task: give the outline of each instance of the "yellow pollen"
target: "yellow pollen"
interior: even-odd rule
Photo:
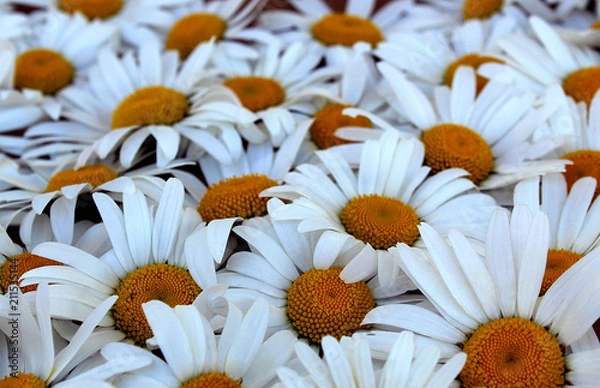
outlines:
[[[477,70],[482,65],[486,63],[504,63],[502,60],[488,56],[481,56],[477,54],[467,54],[450,64],[443,76],[444,84],[450,87],[452,86],[453,78],[456,71],[460,66],[469,66]],[[478,95],[483,90],[487,83],[488,79],[479,75],[476,75],[476,90]]]
[[[270,187],[277,186],[277,183],[264,175],[256,174],[251,174],[238,177],[231,177],[209,186],[200,203],[197,209],[203,220],[208,223],[213,220],[237,217],[247,218],[264,216],[267,212],[266,204],[269,198],[258,196],[262,191]]]
[[[486,324],[475,331],[464,346],[463,350],[467,355],[467,361],[459,376],[463,387],[560,387],[564,384],[565,363],[562,347],[554,336],[541,326],[531,321],[520,318],[514,317],[500,319]]]
[[[335,136],[335,131],[340,128],[349,126],[354,127],[359,127],[372,128],[372,123],[367,117],[363,116],[352,117],[342,114],[343,109],[350,107],[349,105],[335,104],[328,104],[315,113],[313,122],[310,128],[311,137],[315,144],[321,149],[326,149],[337,145],[346,144],[351,142]]]
[[[469,177],[475,184],[479,184],[489,175],[493,168],[494,162],[494,156],[487,142],[478,134],[474,131],[464,126],[455,124],[441,124],[424,131],[421,139],[425,146],[425,164],[430,167],[433,174],[451,168],[461,168],[470,173]]]
[[[46,386],[45,382],[33,374],[31,373],[23,373],[19,371],[17,376],[11,376],[9,375],[0,380],[0,388],[45,388]]]
[[[131,273],[121,282],[116,291],[118,298],[113,307],[113,313],[117,327],[129,337],[141,345],[145,344],[146,340],[152,337],[152,332],[142,309],[142,304],[151,300],[159,300],[171,306],[192,304],[195,299],[202,291],[187,270],[167,264],[155,264],[138,269]]]
[[[572,73],[563,80],[562,86],[566,94],[573,98],[577,102],[585,102],[589,108],[594,97],[600,86],[600,66],[595,66],[593,67],[583,68]]]
[[[600,20],[596,20],[595,22],[591,24],[590,29],[599,30],[600,28]]]
[[[352,199],[344,208],[340,215],[340,220],[347,232],[365,243],[369,243],[374,249],[387,249],[401,242],[412,245],[419,236],[418,226],[419,218],[412,207],[397,199],[376,194],[361,195]]]
[[[293,326],[303,338],[307,338],[314,343],[320,343],[322,338],[328,334],[339,339],[343,336],[351,336],[354,331],[365,327],[360,325],[367,313],[373,309],[375,304],[370,289],[364,281],[347,284],[339,277],[342,268],[333,267],[326,270],[312,269],[298,277],[292,284],[288,292],[287,305],[287,314]]]
[[[218,373],[212,373],[204,374],[192,379],[189,381],[181,385],[181,388],[241,388],[241,383],[232,379],[226,375]]]
[[[122,0],[59,0],[59,8],[67,13],[74,13],[78,11],[84,15],[89,19],[96,19],[94,18],[104,19],[108,18],[118,13],[121,9],[123,5]]]
[[[552,249],[548,250],[546,267],[543,279],[540,295],[543,296],[556,280],[568,269],[584,256],[578,253],[561,249],[560,250]]]
[[[465,20],[474,19],[485,19],[490,17],[501,9],[503,4],[503,0],[466,0],[463,6],[463,17]]]
[[[285,91],[278,82],[270,78],[249,76],[247,77],[236,77],[225,80],[224,85],[234,92],[244,107],[254,112],[260,111],[279,104],[283,102],[285,98]]]
[[[97,165],[84,166],[76,170],[71,169],[59,172],[52,176],[45,191],[47,192],[51,192],[59,190],[66,186],[84,183],[89,183],[94,188],[95,188],[118,177],[117,172],[103,164],[95,164]]]
[[[566,166],[565,172],[563,172],[569,192],[575,182],[579,179],[585,177],[590,177],[594,178],[600,183],[600,151],[592,150],[581,150],[569,153],[563,156],[562,159],[567,159],[574,163]],[[595,199],[600,193],[600,184],[597,184],[594,195]]]
[[[73,80],[75,72],[74,68],[70,62],[57,52],[46,49],[32,49],[22,53],[17,57],[15,66],[14,85],[16,89],[33,89],[41,91],[44,94],[53,95],[71,83]]]
[[[351,47],[356,43],[360,41],[368,43],[373,47],[383,40],[385,40],[378,26],[369,20],[356,16],[339,13],[332,13],[323,17],[312,26],[311,31],[313,37],[326,45],[342,45]]]
[[[216,15],[208,13],[195,13],[186,16],[177,21],[170,30],[166,38],[165,47],[169,50],[177,50],[182,58],[187,58],[192,51],[201,43],[208,41],[213,37],[218,39],[222,37],[226,30],[226,23],[223,19]]]
[[[137,90],[125,98],[115,109],[112,116],[112,129],[121,128],[131,126],[158,125],[172,125],[182,120],[189,111],[190,106],[185,95],[172,89],[161,86],[150,86]]]
[[[33,254],[26,252],[7,259],[0,269],[0,286],[5,294],[11,284],[16,284],[19,278],[25,273],[33,269],[46,266],[57,265],[63,265],[59,262],[52,260]],[[30,286],[20,287],[23,293],[36,290],[38,285],[28,285]]]

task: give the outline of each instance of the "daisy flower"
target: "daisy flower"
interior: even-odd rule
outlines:
[[[447,387],[451,385],[459,373],[466,360],[466,354],[458,353],[443,364],[439,364],[440,350],[433,346],[417,351],[413,332],[405,331],[398,336],[382,369],[377,368],[373,365],[371,351],[367,340],[362,337],[343,337],[339,342],[329,335],[322,340],[323,360],[309,346],[302,342],[298,342],[295,347],[296,354],[309,373],[308,377],[303,378],[292,369],[285,367],[278,368],[277,374],[286,388],[301,387],[329,387],[333,388],[360,387],[395,388]]]
[[[145,139],[151,137],[156,140],[156,163],[162,167],[177,157],[187,144],[182,138],[190,141],[222,162],[229,162],[241,152],[241,139],[232,122],[252,122],[255,116],[239,106],[235,98],[217,88],[207,89],[194,86],[210,58],[213,48],[212,42],[201,45],[184,61],[180,63],[177,52],[161,52],[156,41],[149,41],[136,52],[129,51],[121,57],[109,50],[102,51],[98,57],[98,64],[89,72],[89,86],[68,88],[64,93],[72,106],[64,112],[64,117],[88,127],[83,133],[86,142],[95,138],[94,146],[101,159],[106,157],[120,147],[119,156],[123,166],[130,167],[142,151]],[[48,136],[62,128],[62,123],[57,123],[44,129]],[[72,135],[73,143],[78,139]]]
[[[72,16],[59,13],[48,13],[37,22],[41,25],[30,39],[13,41],[14,44],[0,44],[0,56],[3,60],[4,65],[0,69],[0,88],[20,90],[36,90],[44,94],[44,100],[41,106],[50,117],[57,120],[61,112],[61,106],[64,102],[64,90],[69,86],[81,83],[85,77],[89,68],[95,61],[102,48],[111,47],[111,40],[116,33],[115,28],[97,21],[89,22],[81,15],[77,14]],[[20,105],[12,106],[4,106],[8,114],[19,116],[25,114]]]
[[[296,221],[279,221],[266,217],[249,220],[245,225],[237,226],[232,230],[249,246],[250,251],[239,251],[230,256],[224,269],[217,272],[218,283],[230,285],[224,297],[245,311],[257,299],[265,299],[270,303],[269,324],[270,331],[293,330],[299,338],[307,339],[310,343],[318,345],[323,337],[329,335],[339,338],[350,335],[360,328],[359,323],[374,306],[390,300],[405,300],[399,296],[413,286],[403,274],[396,275],[394,284],[389,287],[381,287],[379,279],[358,266],[347,265],[353,260],[361,260],[375,252],[370,246],[359,248],[344,244],[344,240],[329,232],[298,233]],[[268,204],[270,213],[282,208],[284,204],[277,199],[271,199]],[[342,275],[358,279],[345,283]]]
[[[103,353],[109,360],[111,355],[118,357],[129,354],[133,357],[148,357],[152,362],[149,366],[117,376],[114,383],[120,387],[136,387],[142,384],[170,387],[186,387],[207,386],[257,388],[268,386],[270,381],[276,376],[276,368],[286,363],[293,353],[293,347],[296,339],[290,332],[282,331],[266,338],[268,304],[261,300],[256,301],[245,315],[233,305],[229,305],[224,328],[219,335],[214,334],[209,322],[194,306],[178,306],[172,308],[159,300],[144,303],[143,308],[154,335],[152,341],[156,343],[163,356],[164,360],[143,349],[122,343],[109,344],[103,349]]]
[[[446,13],[454,15],[454,20],[461,19],[465,21],[473,19],[483,19],[494,18],[503,15],[509,15],[521,18],[524,10],[531,14],[537,15],[551,21],[556,18],[555,14],[545,1],[541,0],[445,0],[426,0],[426,2],[431,4]]]
[[[138,191],[133,194],[123,194],[123,211],[106,194],[96,193],[93,196],[112,244],[112,249],[99,258],[69,245],[49,242],[41,244],[34,248],[32,253],[63,263],[65,266],[45,267],[32,270],[23,275],[23,286],[49,279],[53,284],[50,290],[52,316],[72,320],[82,321],[92,309],[107,299],[116,296],[120,297],[109,313],[102,318],[101,326],[116,327],[130,339],[142,345],[152,335],[141,307],[142,303],[155,299],[160,299],[173,306],[178,305],[192,304],[204,289],[214,284],[205,285],[188,272],[189,252],[195,252],[185,247],[187,237],[202,224],[196,211],[192,208],[183,207],[183,185],[173,177],[166,183],[158,206],[149,207],[144,195]]]
[[[550,287],[542,299],[538,297],[544,271],[550,232],[547,217],[541,212],[532,215],[526,207],[516,206],[509,222],[509,212],[503,209],[494,212],[487,230],[485,256],[480,258],[461,233],[454,231],[449,234],[449,244],[428,225],[422,224],[420,229],[430,254],[426,255],[403,244],[397,246],[401,254],[398,263],[415,282],[442,316],[419,306],[399,305],[381,306],[370,312],[362,323],[409,330],[455,348],[455,352],[462,351],[468,355],[459,377],[463,387],[498,386],[539,386],[594,385],[600,376],[597,367],[600,355],[600,348],[584,351],[578,346],[568,347],[585,337],[600,314],[600,303],[589,298],[599,287],[596,280],[600,273],[600,250],[592,251],[566,272]]]
[[[390,249],[400,242],[421,246],[418,224],[423,221],[429,222],[443,234],[450,228],[456,228],[476,239],[483,239],[482,230],[496,204],[491,197],[474,191],[475,185],[463,177],[468,173],[459,169],[449,169],[428,178],[430,168],[422,165],[425,152],[423,144],[414,138],[399,141],[398,131],[386,131],[378,141],[368,140],[363,147],[357,174],[352,170],[348,162],[335,152],[327,150],[316,153],[325,170],[307,164],[296,167],[296,171],[286,175],[286,185],[272,188],[265,191],[264,195],[276,196],[294,201],[269,214],[276,220],[300,220],[298,230],[302,232],[317,231],[326,231],[339,241],[337,252],[346,243],[358,251],[368,245],[370,249],[350,262],[349,266],[368,276],[378,274],[382,284],[391,285],[398,274],[395,270]],[[342,279],[346,281],[357,281],[356,277],[343,274]]]
[[[539,160],[550,151],[560,145],[560,139],[550,139],[535,142],[531,140],[533,132],[544,124],[558,107],[558,103],[551,98],[546,98],[546,104],[536,105],[535,93],[516,90],[512,85],[496,79],[491,80],[480,93],[476,96],[476,78],[473,67],[460,66],[454,75],[452,88],[438,86],[434,91],[434,103],[430,102],[426,96],[398,70],[386,63],[380,63],[379,68],[394,92],[390,103],[398,112],[422,132],[421,139],[425,149],[425,163],[434,174],[449,168],[461,168],[469,172],[469,178],[481,189],[487,190],[505,187],[525,178],[549,172],[560,172],[564,170],[565,160]],[[547,96],[553,95],[554,91],[549,89]],[[368,117],[368,112],[356,111]]]
[[[36,300],[34,311],[25,303],[18,289],[11,290],[11,296],[5,295],[0,297],[0,317],[0,329],[4,334],[0,336],[0,346],[2,350],[2,365],[0,369],[0,386],[11,386],[73,388],[82,386],[103,388],[113,386],[105,381],[114,375],[144,366],[149,362],[143,357],[131,357],[126,364],[116,360],[76,374],[71,373],[78,365],[106,344],[120,340],[124,337],[119,331],[111,330],[95,329],[101,319],[115,302],[116,297],[109,298],[92,310],[80,326],[68,345],[61,349],[56,349],[49,307],[49,292],[47,283],[41,283],[35,296]],[[15,325],[18,329],[15,336]]]

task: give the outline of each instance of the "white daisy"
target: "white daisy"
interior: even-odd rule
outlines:
[[[41,25],[29,39],[16,41],[11,44],[0,44],[0,56],[3,60],[3,65],[0,69],[0,87],[6,89],[26,90],[30,89],[40,91],[44,96],[44,100],[41,106],[50,117],[56,120],[61,114],[61,105],[65,103],[63,92],[69,86],[83,82],[89,68],[95,61],[101,49],[111,46],[111,41],[116,34],[115,28],[97,21],[89,22],[80,14],[71,16],[59,13],[48,13],[37,22]],[[6,106],[2,108],[9,110],[6,114],[21,115],[25,113],[19,110],[20,106],[12,107]]]
[[[417,351],[413,333],[405,331],[398,336],[384,365],[381,369],[375,367],[371,359],[372,355],[368,342],[364,337],[343,337],[339,342],[332,337],[328,336],[323,339],[322,346],[324,356],[322,360],[308,345],[302,342],[298,342],[295,347],[296,354],[308,372],[309,376],[303,378],[292,369],[285,367],[278,368],[277,374],[286,388],[307,387],[335,388],[358,387],[398,388],[445,387],[451,386],[466,361],[466,354],[458,353],[444,363],[440,365],[440,351],[434,345]]]
[[[259,388],[269,386],[269,382],[275,377],[277,367],[285,364],[292,355],[296,338],[288,332],[283,331],[265,339],[267,325],[268,304],[263,301],[256,301],[245,315],[233,305],[229,305],[224,327],[220,335],[215,335],[207,319],[193,306],[177,306],[173,308],[157,300],[144,303],[143,308],[154,335],[152,342],[156,343],[163,356],[164,360],[145,350],[126,344],[110,344],[103,348],[103,355],[109,359],[127,356],[149,358],[152,363],[146,367],[123,374],[117,377],[114,382],[119,387],[137,387],[141,384],[153,386],[170,387],[219,386],[230,387]]]
[[[581,346],[567,347],[586,337],[595,321],[600,317],[600,301],[588,298],[600,288],[595,279],[600,275],[600,250],[594,250],[572,267],[550,287],[543,298],[538,300],[546,260],[549,232],[547,216],[540,212],[532,215],[526,207],[516,206],[509,222],[509,212],[503,209],[494,213],[487,230],[485,258],[479,257],[462,234],[454,231],[449,234],[449,244],[428,225],[423,224],[420,229],[430,254],[426,255],[403,244],[398,245],[400,256],[399,264],[440,312],[441,316],[429,310],[415,306],[401,305],[382,306],[369,313],[363,323],[410,330],[467,353],[467,361],[459,377],[464,387],[512,385],[537,386],[594,385],[600,376],[597,368],[600,352],[597,339],[594,349],[584,351]]]
[[[379,141],[368,140],[363,148],[357,173],[353,172],[348,162],[332,151],[318,151],[317,156],[323,164],[325,171],[313,165],[304,164],[285,177],[286,185],[270,188],[263,195],[277,196],[293,201],[270,214],[275,220],[300,220],[298,231],[328,231],[339,240],[338,253],[344,242],[351,245],[358,251],[367,245],[374,248],[348,264],[353,268],[361,268],[361,273],[367,276],[378,274],[382,284],[391,285],[397,275],[389,248],[400,242],[421,246],[417,225],[422,221],[430,222],[443,234],[450,228],[456,228],[476,239],[483,239],[482,228],[496,204],[491,197],[475,192],[473,183],[464,178],[466,172],[459,169],[450,169],[428,178],[429,168],[422,166],[424,151],[423,143],[411,138],[399,141],[397,131],[386,131]],[[342,275],[344,281],[355,281],[359,278]]]
[[[28,272],[22,277],[24,285],[37,283],[43,279],[54,283],[50,290],[52,316],[80,321],[98,304],[115,295],[120,296],[110,313],[104,316],[100,325],[116,327],[130,339],[142,345],[152,335],[140,305],[149,300],[160,299],[172,305],[191,304],[201,295],[202,290],[214,285],[203,283],[204,278],[197,279],[187,271],[189,261],[195,259],[189,255],[195,253],[196,244],[195,240],[186,245],[187,237],[197,228],[203,226],[194,208],[183,207],[183,186],[177,179],[170,179],[165,186],[158,206],[149,207],[141,191],[123,195],[123,211],[105,194],[97,193],[93,195],[112,244],[112,249],[100,258],[96,257],[69,245],[57,243],[43,243],[33,249],[32,253],[66,264],[61,266],[39,268]]]

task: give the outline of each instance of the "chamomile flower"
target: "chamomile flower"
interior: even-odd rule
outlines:
[[[113,27],[96,21],[90,23],[82,16],[78,14],[72,16],[60,13],[48,13],[39,21],[40,26],[30,39],[16,41],[11,44],[0,44],[0,55],[3,59],[4,64],[0,70],[0,87],[4,89],[25,90],[37,90],[45,96],[42,107],[49,116],[56,120],[61,112],[61,105],[64,104],[63,95],[64,90],[69,86],[81,83],[85,77],[89,68],[95,61],[101,49],[111,46],[111,40],[116,32]],[[18,110],[21,106],[15,106],[8,114],[19,115],[25,114]],[[4,107],[7,111],[11,107]]]
[[[195,84],[210,58],[213,47],[212,42],[201,45],[182,63],[175,51],[161,52],[156,41],[149,41],[134,54],[131,50],[121,57],[106,49],[99,54],[97,65],[89,71],[89,86],[68,88],[64,93],[73,107],[63,113],[65,117],[87,127],[85,141],[95,138],[94,146],[101,159],[117,151],[123,166],[130,167],[143,150],[144,140],[150,137],[156,140],[156,161],[159,166],[164,166],[184,151],[188,140],[222,162],[229,162],[241,152],[241,139],[232,123],[254,121],[254,115],[239,106],[235,98],[217,88],[197,88]],[[54,129],[61,132],[61,122],[45,129],[49,137]]]
[[[150,365],[121,375],[114,380],[118,387],[133,387],[145,384],[167,387],[231,387],[258,388],[270,386],[270,382],[276,375],[276,369],[287,362],[292,355],[296,338],[289,332],[283,331],[266,338],[268,304],[262,300],[256,301],[245,314],[234,306],[229,305],[224,327],[220,335],[216,335],[205,317],[193,306],[177,306],[173,308],[158,300],[144,303],[143,307],[154,336],[152,340],[160,350],[164,360],[145,350],[123,343],[107,345],[102,352],[108,359],[121,357],[125,355],[133,357],[145,357],[152,361]]]
[[[51,302],[50,307],[52,316],[81,321],[91,310],[104,301],[115,296],[119,297],[110,312],[102,318],[101,326],[116,327],[129,339],[143,345],[152,335],[141,306],[145,301],[160,299],[173,306],[191,304],[195,301],[204,289],[215,284],[204,284],[201,278],[197,281],[187,269],[189,261],[196,257],[189,257],[189,252],[196,252],[185,246],[188,237],[197,227],[203,227],[195,209],[183,206],[184,196],[183,186],[177,179],[170,179],[165,186],[158,205],[150,207],[140,191],[123,195],[123,211],[105,194],[97,193],[93,196],[111,242],[112,249],[99,258],[69,245],[49,242],[41,244],[34,248],[32,253],[57,261],[66,265],[34,269],[23,275],[23,285],[33,284],[48,278],[54,284],[50,291]]]
[[[515,183],[524,178],[550,172],[562,172],[567,161],[561,160],[539,160],[562,143],[560,138],[534,142],[531,135],[547,121],[557,108],[558,103],[547,97],[546,104],[537,107],[535,93],[516,90],[512,85],[496,79],[490,80],[480,94],[476,96],[476,78],[473,67],[460,66],[454,76],[452,89],[444,86],[434,89],[434,104],[399,71],[387,63],[380,63],[379,68],[394,92],[390,103],[398,112],[422,132],[421,139],[425,148],[425,163],[434,174],[449,168],[461,168],[469,172],[469,178],[481,189],[485,190],[502,188]],[[553,89],[546,93],[553,96]],[[357,114],[368,114],[357,110]]]
[[[367,246],[371,249],[350,261],[349,266],[366,277],[378,274],[382,285],[390,286],[398,274],[394,269],[392,248],[399,242],[418,246],[422,245],[418,229],[419,222],[430,222],[443,234],[450,228],[458,228],[476,239],[483,239],[482,230],[496,204],[491,197],[474,191],[475,185],[465,178],[466,171],[458,169],[450,169],[429,177],[430,168],[422,165],[425,152],[423,144],[414,138],[399,141],[398,131],[387,131],[378,141],[370,140],[364,143],[357,174],[352,170],[348,162],[335,152],[328,150],[316,152],[324,168],[306,164],[299,166],[285,178],[286,185],[270,188],[263,195],[276,196],[294,201],[269,214],[276,220],[300,220],[298,230],[302,232],[322,231],[334,235],[339,244],[335,249],[338,253],[345,243],[358,251]],[[349,282],[361,279],[343,273],[342,279]]]
[[[600,250],[594,250],[572,267],[550,287],[543,298],[538,297],[545,266],[549,236],[548,220],[542,212],[532,215],[526,207],[516,206],[509,222],[508,210],[499,210],[492,216],[487,231],[485,257],[478,256],[463,235],[455,231],[450,233],[448,243],[428,225],[423,224],[420,229],[430,254],[426,255],[403,244],[397,247],[401,252],[399,264],[435,306],[441,315],[417,306],[399,305],[381,306],[369,313],[363,323],[410,330],[466,353],[467,361],[458,377],[464,387],[513,385],[537,386],[592,385],[600,378],[598,369],[588,365],[597,365],[600,355],[600,348],[584,351],[579,347],[567,348],[585,337],[600,314],[600,303],[585,297],[599,289],[595,277],[600,275]]]
[[[404,331],[398,336],[382,369],[376,368],[371,359],[372,355],[368,342],[364,337],[343,337],[339,342],[330,336],[323,338],[322,347],[324,356],[322,360],[306,343],[298,342],[295,347],[296,354],[308,372],[308,376],[302,377],[291,368],[283,367],[279,368],[277,373],[284,387],[329,387],[334,388],[357,387],[400,388],[409,387],[413,388],[430,387],[450,387],[466,361],[466,354],[458,353],[444,363],[440,364],[440,351],[434,345],[423,349],[416,349],[414,334],[408,331]]]

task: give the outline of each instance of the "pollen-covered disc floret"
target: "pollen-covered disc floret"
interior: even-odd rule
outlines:
[[[419,217],[411,206],[405,204],[400,200],[375,194],[361,195],[352,199],[344,208],[339,217],[347,232],[365,243],[369,243],[374,249],[387,249],[399,243],[404,243],[411,246],[419,236],[418,226],[419,222]]]
[[[217,15],[209,13],[193,13],[182,18],[173,25],[166,38],[165,45],[166,49],[171,50],[177,50],[182,58],[187,58],[189,55],[200,43],[208,41],[213,37],[217,39],[221,38],[226,30],[226,22]]]
[[[285,91],[281,85],[275,80],[267,77],[251,76],[243,76],[227,79],[223,84],[234,92],[244,107],[254,112],[260,111],[279,104],[283,102],[285,98]]]
[[[209,187],[201,200],[197,209],[203,220],[208,223],[213,220],[237,217],[241,217],[246,219],[265,215],[267,212],[266,204],[269,198],[258,196],[262,191],[270,187],[277,186],[278,183],[264,175],[258,174],[248,174],[240,177],[231,177],[214,184]]]
[[[7,260],[2,266],[0,270],[0,286],[3,293],[7,292],[10,285],[17,283],[19,278],[25,273],[33,269],[45,266],[58,265],[62,265],[61,263],[27,252],[8,258]],[[36,290],[38,285],[28,285],[30,286],[20,287],[23,293]]]
[[[16,89],[33,89],[38,90],[47,95],[53,95],[71,83],[74,77],[75,73],[73,65],[59,53],[55,51],[47,49],[31,49],[22,53],[17,57],[15,66],[14,85]]]
[[[473,53],[462,56],[449,65],[444,74],[444,84],[451,87],[456,70],[461,66],[469,66],[477,70],[482,65],[486,63],[503,63],[503,61],[493,57],[480,55]],[[476,74],[476,86],[477,94],[479,94],[487,84],[488,79]]]
[[[578,253],[562,249],[549,249],[548,252],[546,266],[541,288],[540,295],[544,295],[549,288],[562,274],[583,257],[583,255]]]
[[[342,114],[342,111],[351,106],[340,104],[328,104],[315,113],[313,122],[310,128],[311,137],[315,144],[321,149],[326,149],[338,145],[350,143],[348,141],[335,136],[335,131],[340,128],[345,127],[357,127],[372,128],[372,123],[366,116],[360,116],[353,117]]]
[[[323,17],[312,26],[311,31],[313,37],[326,45],[342,45],[351,47],[356,43],[360,41],[369,43],[373,47],[383,40],[384,38],[378,26],[369,20],[353,15],[338,13],[332,13]]]
[[[26,373],[18,372],[17,376],[13,376],[9,375],[0,380],[0,388],[45,388],[46,386],[45,382],[35,375],[31,373]]]
[[[562,85],[565,93],[571,97],[577,102],[584,102],[590,107],[593,98],[600,87],[600,66],[592,66],[594,67],[589,67],[578,70],[572,73],[564,79]]]
[[[225,374],[215,373],[207,373],[194,378],[187,382],[181,385],[181,388],[241,388],[241,383],[232,379]]]
[[[490,17],[496,13],[501,9],[503,4],[503,0],[465,0],[463,7],[463,17],[465,20],[474,19],[485,19]]]
[[[534,322],[516,317],[499,319],[486,324],[475,331],[463,347],[463,351],[467,354],[467,360],[460,375],[463,387],[559,387],[564,384],[565,362],[562,348],[557,339],[544,328]]]
[[[451,168],[461,168],[470,173],[469,177],[475,184],[479,184],[489,175],[493,168],[494,162],[494,156],[488,144],[479,134],[467,127],[455,124],[440,124],[424,132],[421,139],[425,146],[425,164],[431,168],[432,173],[436,173]]]
[[[293,326],[303,338],[308,338],[311,342],[320,343],[323,336],[330,335],[339,339],[343,336],[351,336],[353,332],[361,327],[361,323],[368,312],[374,308],[374,300],[368,285],[363,281],[347,284],[340,278],[341,268],[333,267],[325,270],[313,268],[296,279],[292,284],[288,292],[287,305],[287,314]]]
[[[564,155],[561,159],[566,159],[572,161],[574,164],[566,165],[566,169],[563,174],[565,178],[569,192],[575,182],[582,177],[590,177],[594,178],[600,183],[600,151],[592,150],[579,150]],[[600,193],[600,185],[597,185],[595,190],[594,197],[595,199]]]
[[[145,344],[146,340],[152,337],[152,332],[143,312],[142,304],[151,300],[159,300],[171,306],[192,304],[201,291],[201,290],[192,277],[185,269],[167,264],[156,264],[137,269],[131,273],[121,282],[116,291],[118,298],[113,307],[113,312],[116,326],[130,338],[141,344]]]
[[[94,188],[95,188],[118,177],[118,173],[109,167],[103,164],[96,164],[94,165],[82,167],[76,170],[72,169],[59,172],[52,176],[47,185],[46,192],[51,192],[59,190],[66,186],[84,183],[89,183]]]
[[[182,120],[188,112],[190,107],[186,96],[181,92],[162,86],[150,86],[137,90],[125,98],[117,107],[114,111],[112,117],[112,129],[116,129],[131,126],[158,125],[172,125]]]
[[[123,5],[123,0],[59,0],[58,5],[61,10],[67,13],[72,13],[79,12],[86,16],[89,19],[96,19],[94,18],[104,19],[108,18],[118,13],[121,9]]]

